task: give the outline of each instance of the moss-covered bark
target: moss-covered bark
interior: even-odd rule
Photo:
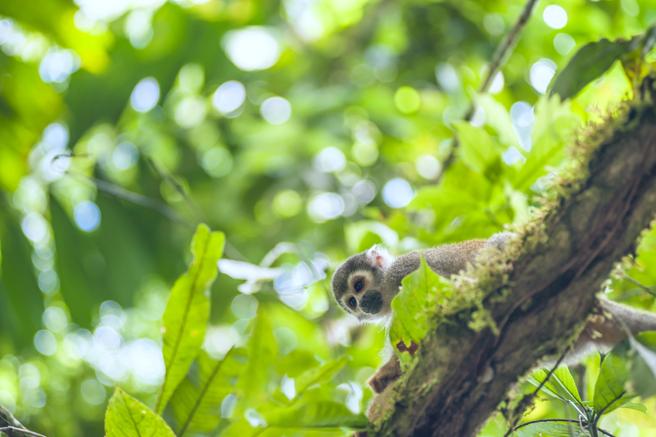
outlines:
[[[417,364],[399,381],[374,400],[369,415],[380,435],[400,436],[421,435],[448,436],[472,436],[506,396],[509,389],[544,356],[561,352],[595,306],[595,294],[609,274],[614,263],[633,250],[636,239],[652,220],[656,209],[656,109],[653,104],[636,103],[625,111],[622,116],[597,128],[577,150],[584,162],[579,168],[581,176],[563,179],[562,192],[536,224],[523,235],[523,248],[514,255],[511,269],[503,285],[489,293],[485,303],[499,330],[498,337],[489,328],[476,332],[466,328],[464,324],[439,324],[422,343]],[[456,319],[466,320],[472,314],[463,312]],[[542,231],[548,238],[537,238]]]

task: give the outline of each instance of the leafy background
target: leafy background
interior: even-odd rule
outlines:
[[[202,413],[198,432],[233,434],[343,435],[350,432],[320,418],[352,416],[354,427],[372,395],[365,381],[381,363],[385,332],[379,327],[358,325],[332,305],[327,276],[340,260],[379,241],[398,251],[493,234],[505,225],[525,220],[539,203],[556,168],[574,158],[565,151],[584,124],[598,122],[622,100],[632,95],[632,86],[618,61],[568,102],[547,94],[549,83],[585,42],[642,34],[656,19],[656,2],[649,0],[541,2],[488,96],[475,95],[493,52],[523,7],[515,1],[341,0],[130,0],[107,2],[100,0],[8,0],[0,3],[0,401],[30,428],[48,435],[102,435],[108,398],[118,385],[152,408],[165,375],[160,323],[172,285],[191,261],[189,245],[196,224],[203,221],[226,236],[221,272],[210,291],[211,310],[202,353],[191,369],[199,371],[222,359],[223,391],[214,392],[216,408]],[[636,262],[626,267],[632,280],[618,279],[608,286],[614,297],[648,309],[656,309],[650,287],[656,284],[654,233],[643,239]],[[620,408],[602,419],[603,427],[619,435],[654,435],[656,403],[645,390],[647,414]],[[529,414],[538,418],[573,414],[563,405],[545,400]],[[455,163],[441,173],[454,132],[462,142]],[[578,379],[591,387],[600,367],[593,356]],[[163,415],[178,432],[183,414],[174,403]],[[498,436],[504,422],[495,417],[482,433]],[[471,124],[460,121],[473,100],[477,108]],[[654,386],[653,376],[643,370],[644,384]],[[178,397],[194,388],[183,382]]]

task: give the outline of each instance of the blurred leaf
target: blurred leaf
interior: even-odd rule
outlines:
[[[550,95],[558,94],[564,100],[572,97],[578,93],[586,85],[607,71],[614,62],[619,59],[627,52],[633,49],[639,39],[635,37],[629,40],[619,40],[611,41],[607,39],[602,39],[598,41],[589,43],[579,49],[563,70],[556,76],[552,83]]]
[[[213,232],[205,225],[201,224],[197,228],[191,244],[191,250],[194,258],[187,272],[176,281],[169,297],[163,317],[163,352],[166,374],[155,410],[159,412],[163,411],[178,384],[183,380],[194,359],[200,350],[204,337],[210,312],[209,288],[217,275],[217,263],[222,254],[225,237],[222,232]]]
[[[314,384],[321,384],[329,381],[346,365],[348,361],[347,357],[344,356],[337,359],[303,373],[296,380],[296,390],[298,395],[302,395],[303,392]]]
[[[463,163],[476,172],[488,176],[488,179],[494,180],[498,170],[490,172],[495,165],[499,165],[501,147],[491,135],[482,128],[476,127],[466,122],[454,122],[460,144],[458,151],[459,155]]]
[[[221,419],[221,404],[225,397],[234,390],[234,380],[242,373],[244,357],[240,356],[243,352],[233,348],[222,360],[215,360],[202,352],[197,359],[197,370],[194,374],[193,369],[184,381],[177,388],[170,401],[176,421],[180,426],[179,435],[183,435],[185,431],[198,432],[210,432],[218,426]]]
[[[114,393],[108,404],[105,420],[105,429],[106,437],[141,437],[146,435],[150,436],[175,437],[175,435],[163,419],[152,411],[145,405],[132,397],[119,388],[117,388]]]
[[[239,400],[235,415],[240,416],[246,409],[251,407],[255,408],[268,398],[268,388],[274,372],[274,364],[279,358],[277,354],[277,345],[274,333],[274,328],[266,308],[261,305],[258,311],[250,337],[246,346],[248,359],[244,367],[243,374],[249,376],[239,379],[237,386]]]
[[[91,324],[92,314],[100,303],[106,300],[114,300],[125,306],[131,305],[135,294],[155,270],[150,253],[153,241],[156,237],[155,230],[159,230],[151,212],[143,212],[137,217],[131,218],[136,209],[125,208],[113,199],[109,201],[106,197],[101,195],[96,199],[102,214],[100,228],[90,233],[83,232],[74,224],[71,216],[64,211],[59,201],[52,196],[50,200],[50,213],[56,250],[55,259],[60,281],[61,292],[71,312],[73,322],[88,328]]]
[[[14,18],[32,28],[53,38],[59,45],[73,49],[81,58],[83,66],[91,71],[101,71],[106,65],[108,60],[104,47],[111,39],[106,33],[98,33],[92,34],[81,31],[75,21],[76,8],[70,2],[63,0],[32,0],[26,3],[14,2],[0,2],[0,14]]]
[[[647,414],[648,410],[645,404],[637,403],[633,402],[629,402],[625,404],[620,408],[630,409],[641,412]]]
[[[13,221],[13,217],[0,213],[0,220],[6,218],[4,224],[0,221],[0,251],[0,324],[2,331],[10,333],[17,346],[22,349],[32,345],[33,337],[36,332],[41,326],[41,316],[44,309],[43,296],[38,286],[31,257],[31,247],[25,238],[20,226]],[[0,202],[4,201],[0,197]]]
[[[598,414],[603,411],[603,414],[607,414],[620,407],[632,398],[626,394],[625,385],[628,379],[629,374],[628,363],[625,359],[612,352],[606,356],[601,364],[600,373],[596,382],[593,400],[593,407]]]
[[[651,349],[635,338],[631,336],[629,339],[631,346],[637,353],[632,359],[630,375],[631,388],[640,396],[644,399],[653,396],[656,392],[656,352]],[[645,334],[654,334],[652,333],[643,333],[641,340],[644,338]]]
[[[558,96],[547,97],[543,95],[535,106],[535,121],[531,135],[532,146],[530,150],[526,155],[526,160],[520,167],[512,182],[513,186],[519,191],[527,192],[536,181],[554,167],[562,162],[565,155],[566,146],[569,144],[580,121],[579,117],[573,113],[568,103],[561,102]]]
[[[358,429],[362,429],[367,427],[369,422],[365,416],[361,414],[354,414],[342,404],[336,402],[326,401],[303,404],[289,408],[277,409],[268,411],[263,415],[267,423],[267,427],[285,429],[339,428],[344,427]]]
[[[503,146],[513,146],[520,149],[520,142],[515,128],[513,125],[510,115],[504,106],[490,95],[478,95],[476,98],[476,104],[484,110],[485,123],[490,126],[496,131]]]

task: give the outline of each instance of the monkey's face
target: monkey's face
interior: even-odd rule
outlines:
[[[370,249],[347,259],[334,273],[332,281],[332,289],[337,302],[348,312],[361,320],[372,320],[388,314],[390,310],[390,303],[382,291],[383,280],[387,269],[393,261],[393,257],[383,248],[379,246],[375,246]]]

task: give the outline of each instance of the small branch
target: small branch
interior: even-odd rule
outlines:
[[[513,432],[524,427],[535,424],[540,423],[561,422],[570,423],[574,423],[578,425],[580,425],[580,421],[577,419],[543,419],[539,420],[536,420],[524,423],[511,430],[511,432]]]
[[[515,410],[523,411],[526,407],[532,403],[534,399],[559,366],[571,348],[569,345],[563,352],[558,359],[554,366],[552,366],[545,378],[541,382],[532,393],[526,396],[519,402],[518,406]],[[514,418],[512,423],[509,425],[509,429],[504,435],[504,437],[509,437],[516,428],[517,423],[522,416],[519,416],[513,411]]]
[[[651,295],[656,297],[656,292],[653,288],[643,284],[627,274],[624,274],[624,277],[630,282],[637,286],[644,291]]]
[[[487,93],[494,79],[511,53],[515,46],[523,29],[527,23],[538,0],[528,0],[522,12],[509,32],[498,47],[489,65],[487,73],[478,91],[478,95]],[[453,143],[446,158],[443,163],[442,171],[436,182],[437,184],[441,180],[442,176],[455,159],[455,151],[459,145],[459,138],[455,133]],[[465,121],[470,122],[475,112],[475,104],[471,103],[464,117]]]
[[[43,435],[32,431],[27,429],[14,426],[5,426],[0,428],[0,432],[8,434],[10,436],[15,435],[20,436],[20,435],[32,437],[47,437]]]

